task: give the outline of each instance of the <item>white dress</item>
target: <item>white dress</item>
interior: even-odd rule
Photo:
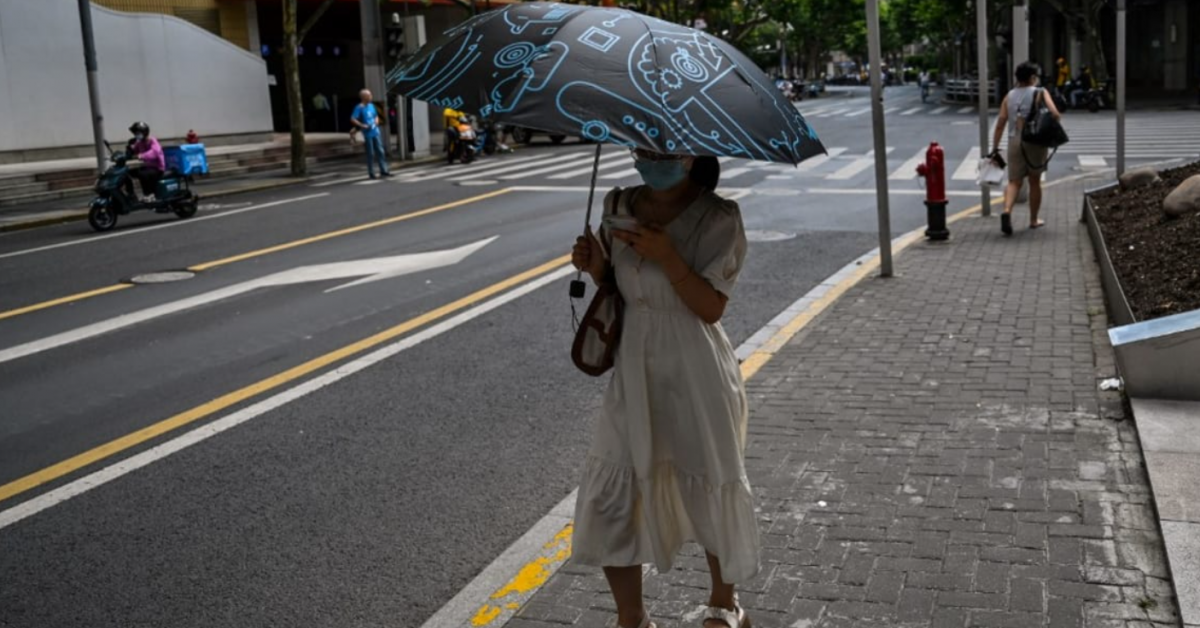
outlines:
[[[723,580],[731,584],[748,580],[758,572],[759,540],[752,495],[743,460],[748,418],[746,398],[737,358],[721,325],[702,322],[677,295],[658,264],[645,261],[623,242],[614,239],[612,255],[619,289],[626,303],[622,335],[577,498],[572,554],[574,563],[597,566],[625,566],[654,563],[660,572],[667,572],[683,543],[694,540],[719,558]],[[676,249],[693,270],[719,291],[729,297],[743,263],[747,244],[738,205],[706,192],[666,227]],[[628,215],[633,189],[622,194],[618,213]],[[616,189],[606,197],[605,208],[616,202]]]

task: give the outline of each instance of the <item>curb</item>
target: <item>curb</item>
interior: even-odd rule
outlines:
[[[315,176],[310,175],[300,178],[254,184],[206,193],[197,195],[201,200],[281,188],[307,183],[316,180]],[[50,217],[44,217],[4,224],[0,224],[0,233],[19,231],[83,220],[87,219],[88,211],[81,211],[76,213],[62,214]],[[440,159],[433,157],[389,164],[390,169],[401,170],[428,164]]]

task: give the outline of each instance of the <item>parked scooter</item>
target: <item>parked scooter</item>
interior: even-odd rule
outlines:
[[[447,150],[447,163],[452,164],[456,161],[466,164],[473,162],[479,152],[477,144],[478,134],[474,126],[467,117],[463,115],[456,126],[447,130],[448,139]]]
[[[143,200],[128,191],[133,189],[133,173],[127,163],[134,156],[126,149],[115,152],[106,140],[105,145],[110,152],[111,165],[98,177],[95,187],[96,197],[91,201],[88,220],[92,228],[100,233],[116,227],[118,216],[137,211],[153,211],[157,213],[173,212],[180,218],[190,218],[197,212],[199,197],[190,190],[191,175],[182,175],[173,168],[166,171],[158,183],[153,200]]]

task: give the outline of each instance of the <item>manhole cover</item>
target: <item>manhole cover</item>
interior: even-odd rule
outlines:
[[[162,271],[160,272],[146,273],[132,277],[129,281],[134,284],[149,284],[166,283],[186,280],[194,277],[195,273],[188,271]]]
[[[747,230],[745,233],[747,240],[755,242],[768,242],[788,240],[796,237],[795,233],[767,230]]]

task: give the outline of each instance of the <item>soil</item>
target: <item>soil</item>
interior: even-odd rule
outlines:
[[[1200,173],[1200,162],[1177,168],[1161,171],[1162,183],[1124,191],[1115,188],[1092,195],[1093,206],[1111,259],[1135,318],[1140,321],[1157,318],[1200,308],[1200,212],[1169,220],[1162,210],[1162,200],[1184,180]]]

